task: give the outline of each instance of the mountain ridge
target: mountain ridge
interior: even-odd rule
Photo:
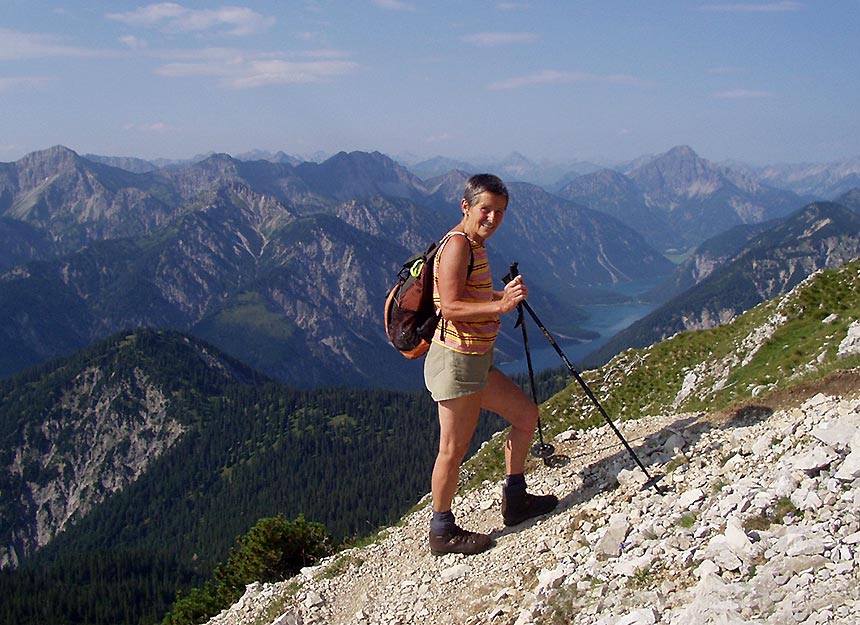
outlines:
[[[711,237],[736,225],[758,223],[781,217],[799,208],[804,200],[793,193],[766,187],[739,173],[729,171],[702,158],[688,146],[678,146],[663,154],[638,161],[622,172],[602,171],[576,178],[561,190],[560,194],[613,215],[647,235],[647,241],[660,249],[668,251],[694,246]]]
[[[183,331],[206,330],[202,338],[230,347],[234,355],[292,385],[307,386],[336,384],[417,388],[421,376],[387,345],[378,311],[401,263],[455,224],[464,174],[457,172],[426,185],[383,153],[341,153],[322,163],[241,162],[225,154],[215,154],[191,165],[135,174],[85,160],[60,146],[7,167],[0,189],[11,201],[1,223],[0,236],[12,238],[25,228],[34,228],[32,245],[8,244],[6,272],[0,272],[0,358],[4,375],[74,349],[131,325],[165,327]],[[580,290],[586,287],[590,297],[606,297],[599,285],[668,273],[671,265],[625,225],[547,193],[535,185],[514,183],[508,225],[492,243],[491,258],[498,264],[517,259],[529,273],[534,297],[555,312],[547,319],[568,336],[590,337],[578,327]],[[15,181],[37,178],[61,162],[60,172],[36,188],[38,197],[51,199],[31,203],[31,188]],[[508,332],[499,343],[501,359],[518,352]],[[226,338],[246,333],[247,343]],[[518,257],[525,249],[532,261]],[[277,351],[289,356],[278,361]]]

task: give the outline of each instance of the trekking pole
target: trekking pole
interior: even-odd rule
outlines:
[[[522,306],[530,315],[556,352],[580,385],[588,397],[594,404],[636,463],[646,476],[647,480],[643,487],[653,486],[659,495],[665,493],[657,483],[662,476],[651,476],[642,462],[597,399],[585,381],[568,359],[527,301],[523,300],[518,306]],[[515,277],[517,270],[517,262],[511,264],[511,275]]]
[[[521,328],[528,369],[532,398],[535,404],[538,404],[534,375],[525,320],[524,317],[522,304],[517,304],[518,318],[514,327],[520,326]],[[545,443],[542,430],[542,423],[538,415],[537,428],[540,442],[531,447],[530,453],[533,457],[542,458],[546,464],[548,459],[556,451],[553,445]],[[517,277],[518,273],[517,263],[513,263],[510,268],[510,273],[503,279],[506,283]]]

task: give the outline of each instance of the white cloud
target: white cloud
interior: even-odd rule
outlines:
[[[726,99],[742,99],[767,98],[773,96],[770,92],[758,90],[736,89],[732,90],[727,90],[714,93],[714,97]]]
[[[388,10],[409,11],[414,11],[414,6],[401,0],[373,0],[373,4],[380,8]]]
[[[793,1],[780,1],[782,2],[762,3],[744,3],[722,4],[714,4],[704,5],[700,8],[705,11],[746,13],[755,12],[782,12],[799,10],[804,7],[802,3]]]
[[[355,63],[344,61],[327,61],[295,62],[283,60],[270,60],[266,61],[255,61],[250,64],[247,71],[242,75],[229,78],[227,84],[235,89],[251,88],[269,85],[317,82],[336,76],[348,74],[354,72],[358,67]]]
[[[235,89],[245,89],[271,85],[319,82],[338,76],[354,73],[361,68],[357,63],[336,58],[344,55],[333,50],[327,50],[304,53],[308,55],[317,55],[311,60],[295,61],[284,58],[279,54],[250,54],[240,50],[224,48],[210,48],[193,52],[176,53],[173,58],[178,59],[158,67],[157,74],[168,77],[186,77],[205,76],[217,78],[220,86]]]
[[[342,58],[349,56],[348,53],[342,50],[332,49],[317,49],[313,50],[309,50],[299,53],[302,57],[322,59],[325,58],[329,59]]]
[[[452,139],[452,135],[448,132],[444,132],[439,134],[428,136],[424,141],[429,144],[440,143],[446,142]]]
[[[190,9],[176,3],[167,2],[147,5],[132,11],[121,13],[108,13],[106,18],[130,25],[156,28],[168,33],[176,33],[199,32],[224,27],[227,33],[233,35],[247,35],[267,29],[275,22],[274,18],[264,16],[249,8],[230,6],[213,9]]]
[[[169,132],[175,132],[177,129],[162,121],[154,121],[156,122],[138,123],[133,122],[125,125],[124,128],[126,130],[137,131],[156,134],[163,134]]]
[[[149,47],[146,41],[137,37],[133,35],[127,35],[119,37],[119,41],[128,48],[132,50],[140,50]]]
[[[528,75],[495,82],[488,87],[493,90],[515,89],[539,85],[566,84],[581,82],[593,82],[644,86],[651,83],[632,76],[621,74],[616,74],[601,76],[583,72],[570,72],[551,70],[544,70]]]
[[[533,33],[523,32],[484,32],[461,37],[461,41],[481,46],[489,46],[504,45],[520,43],[529,43],[538,39],[537,35]]]
[[[36,33],[26,33],[0,28],[0,60],[10,61],[37,58],[70,57],[92,57],[104,55],[106,52],[93,49],[67,45],[59,37]]]

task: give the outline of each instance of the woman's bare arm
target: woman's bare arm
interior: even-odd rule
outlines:
[[[506,285],[504,291],[493,291],[493,299],[486,302],[469,302],[463,300],[471,255],[469,242],[465,237],[455,236],[448,240],[439,259],[438,282],[442,313],[446,320],[464,320],[479,319],[504,314],[513,310],[517,304],[527,297],[528,292],[520,275]]]

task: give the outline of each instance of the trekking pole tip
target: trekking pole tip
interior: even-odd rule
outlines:
[[[653,487],[659,495],[664,495],[667,491],[658,484],[659,481],[663,479],[664,475],[661,474],[657,475],[651,476],[643,485],[641,490],[645,490],[649,488],[649,487]]]
[[[555,451],[555,449],[553,445],[546,443],[541,442],[536,444],[531,448],[530,452],[533,457],[545,459],[553,455]]]

